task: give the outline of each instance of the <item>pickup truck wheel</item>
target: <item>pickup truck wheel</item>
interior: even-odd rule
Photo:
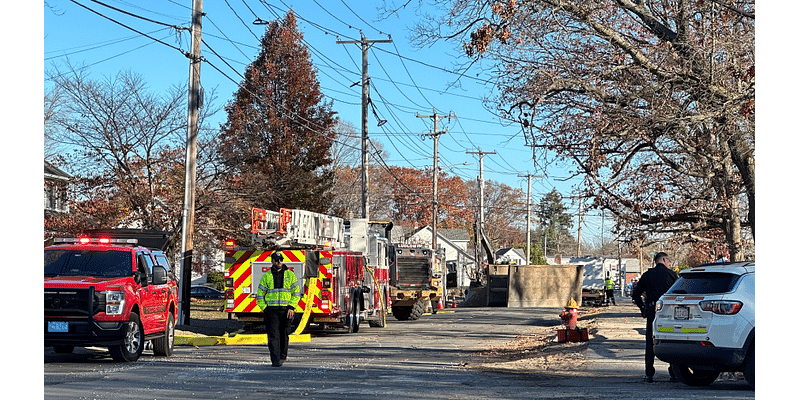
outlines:
[[[131,313],[129,321],[125,324],[124,333],[123,344],[109,347],[109,350],[113,359],[118,362],[132,362],[137,360],[140,356],[144,348],[144,334],[142,324],[139,316],[135,313]]]
[[[69,354],[73,352],[74,348],[74,346],[68,345],[62,345],[58,346],[54,346],[54,351],[55,353],[64,354]]]
[[[170,313],[167,320],[166,331],[164,337],[153,340],[153,351],[155,355],[162,356],[171,356],[173,353],[174,347],[175,325],[174,318],[172,313]]]
[[[673,364],[672,367],[674,373],[678,379],[685,384],[691,386],[706,386],[711,384],[716,380],[720,373],[717,371],[692,369],[686,366]]]

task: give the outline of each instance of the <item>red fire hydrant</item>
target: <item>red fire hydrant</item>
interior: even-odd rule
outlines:
[[[577,304],[574,299],[571,299],[565,307],[565,310],[561,312],[560,316],[565,326],[569,330],[575,330],[577,327]]]

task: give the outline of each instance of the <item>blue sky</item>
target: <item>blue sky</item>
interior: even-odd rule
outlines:
[[[567,197],[579,180],[563,181],[568,175],[566,171],[556,169],[540,170],[531,162],[531,155],[518,126],[500,120],[485,108],[482,99],[493,94],[493,88],[484,82],[490,77],[475,67],[462,77],[450,71],[465,61],[457,43],[443,42],[430,47],[416,48],[410,43],[411,29],[419,18],[411,7],[382,20],[377,5],[383,3],[351,0],[260,1],[254,0],[204,0],[203,41],[202,56],[208,61],[202,65],[201,84],[206,89],[215,88],[218,96],[217,105],[221,106],[231,98],[245,68],[258,53],[258,41],[266,26],[252,23],[258,19],[267,21],[283,17],[290,6],[296,12],[299,29],[304,33],[324,95],[333,100],[334,108],[343,120],[351,122],[360,132],[361,108],[361,88],[353,83],[360,81],[361,53],[359,45],[335,43],[360,39],[362,34],[372,41],[392,39],[392,43],[376,43],[369,53],[370,96],[376,108],[370,110],[368,131],[371,140],[380,142],[387,153],[386,164],[419,168],[432,167],[433,141],[422,135],[433,130],[432,120],[417,115],[431,115],[434,109],[441,114],[454,113],[457,119],[440,120],[439,130],[446,129],[448,133],[439,137],[439,166],[472,163],[443,169],[470,181],[479,175],[478,156],[467,153],[481,151],[497,153],[484,156],[484,178],[527,191],[527,180],[519,175],[532,174],[543,176],[532,180],[532,202],[536,202],[554,187]],[[183,55],[190,49],[190,34],[185,30],[180,33],[168,26],[190,26],[191,0],[105,0],[100,3],[89,0],[75,0],[97,14],[69,0],[48,0],[43,12],[44,36],[43,45],[44,69],[54,64],[62,67],[67,59],[74,65],[84,65],[92,78],[101,79],[128,68],[142,75],[152,91],[157,91],[188,81],[188,59]],[[610,240],[611,221],[607,217],[604,224],[598,211],[591,211],[584,221],[584,240],[597,240],[602,230]],[[577,215],[578,201],[564,200],[573,213]],[[378,128],[376,115],[387,122]],[[221,112],[215,125],[223,122],[225,115]],[[103,4],[149,20],[122,13]]]

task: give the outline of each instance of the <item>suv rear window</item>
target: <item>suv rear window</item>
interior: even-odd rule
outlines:
[[[78,250],[54,249],[44,251],[44,276],[84,276],[107,277],[124,277],[133,275],[131,253],[127,251],[101,250]]]
[[[730,292],[734,288],[741,275],[725,273],[704,272],[702,273],[696,273],[682,274],[678,280],[673,285],[667,293],[670,294],[702,294],[725,293]]]

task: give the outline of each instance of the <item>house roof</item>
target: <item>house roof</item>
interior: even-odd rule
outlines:
[[[71,178],[71,175],[70,175],[56,167],[44,160],[44,173],[45,177],[48,177],[54,179],[67,180]]]
[[[468,231],[465,229],[437,229],[437,235],[440,235],[452,241],[469,241],[470,237]]]
[[[496,257],[499,258],[504,255],[508,253],[513,253],[509,255],[514,255],[520,258],[525,258],[523,253],[521,253],[518,249],[512,248],[504,248],[506,249],[501,249],[496,252]]]

